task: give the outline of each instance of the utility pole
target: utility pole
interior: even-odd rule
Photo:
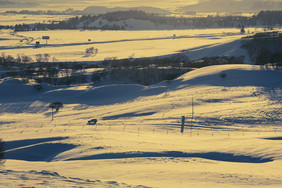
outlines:
[[[53,120],[53,107],[52,109],[52,122]]]
[[[192,129],[193,125],[194,113],[194,103],[193,105],[194,101],[193,100],[194,100],[192,96],[192,107],[191,121],[190,134],[191,137],[192,135]]]

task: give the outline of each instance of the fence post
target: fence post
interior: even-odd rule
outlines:
[[[181,130],[182,135],[183,134],[184,130],[185,116],[182,116]]]

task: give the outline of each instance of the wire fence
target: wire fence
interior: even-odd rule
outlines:
[[[85,122],[81,123],[73,123],[69,121],[63,124],[55,120],[53,121],[48,121],[38,124],[21,124],[16,127],[10,124],[0,126],[0,130],[9,129],[13,129],[18,130],[18,134],[22,134],[28,132],[34,132],[35,134],[39,134],[43,132],[49,132],[50,134],[59,133],[63,133],[85,131],[95,134],[95,132],[106,133],[121,133],[141,135],[149,135],[151,134],[156,136],[165,135],[173,135],[189,137],[246,137],[250,136],[263,137],[275,137],[282,136],[282,127],[278,125],[276,126],[260,125],[251,127],[246,125],[247,126],[208,126],[196,124],[188,125],[186,121],[183,125],[180,118],[175,118],[170,121],[165,120],[162,125],[162,121],[154,119],[154,124],[147,120],[137,121],[136,122],[128,120],[129,121],[111,121],[111,120],[99,122],[93,125],[86,124]],[[183,132],[180,131],[183,127]]]

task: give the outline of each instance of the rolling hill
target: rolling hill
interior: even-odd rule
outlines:
[[[147,6],[139,7],[118,7],[110,8],[103,6],[90,6],[86,8],[82,11],[82,14],[87,15],[91,15],[104,14],[110,12],[124,11],[133,10],[143,11],[147,13],[150,13],[162,15],[167,15],[171,14],[170,12],[164,9],[152,7],[145,7]]]
[[[197,4],[185,6],[186,7],[181,8],[182,11],[191,12],[189,11],[206,12],[217,12],[236,13],[240,13],[247,12],[245,13],[258,12],[264,10],[282,10],[282,2],[268,0],[270,1],[256,0],[244,0],[240,1],[232,0],[210,0],[208,1],[204,1]]]

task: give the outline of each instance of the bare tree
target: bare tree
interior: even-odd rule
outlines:
[[[55,108],[56,112],[60,111],[58,110],[63,107],[63,104],[60,102],[54,102],[49,105],[49,106],[52,110],[52,121],[53,119],[53,111]]]
[[[22,59],[22,63],[29,63],[33,62],[33,59],[30,57],[23,54],[21,56]]]
[[[49,62],[50,56],[51,58],[50,54],[43,54],[44,58],[44,62]]]
[[[86,48],[85,53],[87,56],[96,56],[98,52],[98,49],[93,47],[88,47],[90,48]]]
[[[44,58],[42,54],[37,54],[35,55],[36,59],[36,63],[37,62],[39,63],[44,62]]]

